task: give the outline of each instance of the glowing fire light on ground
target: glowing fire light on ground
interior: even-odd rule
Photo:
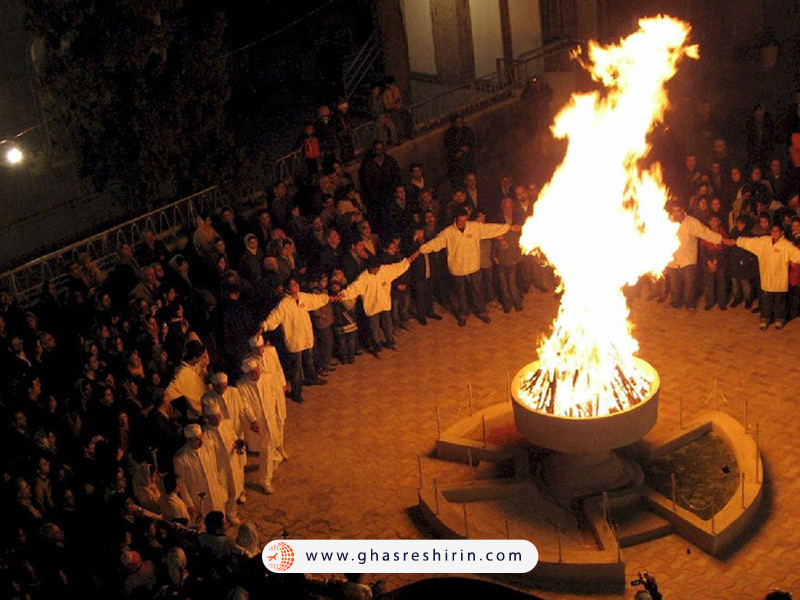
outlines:
[[[520,244],[525,252],[541,251],[559,274],[563,293],[552,335],[540,342],[538,350],[540,369],[524,377],[520,399],[532,409],[566,417],[600,416],[627,409],[645,397],[651,382],[634,367],[633,357],[639,346],[632,334],[622,287],[635,284],[641,275],[661,273],[678,246],[677,224],[670,221],[664,207],[668,197],[658,163],[645,170],[640,164],[651,149],[646,136],[662,118],[668,103],[664,85],[675,73],[678,61],[684,56],[698,58],[698,47],[685,45],[690,29],[687,23],[661,16],[639,20],[639,29],[616,45],[602,46],[590,41],[587,60],[581,63],[606,90],[574,95],[555,118],[554,136],[569,139],[566,154],[551,180],[542,190],[533,216],[524,224]]]

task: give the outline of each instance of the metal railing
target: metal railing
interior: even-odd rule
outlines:
[[[345,96],[348,100],[371,70],[380,53],[380,46],[377,33],[374,30],[362,47],[355,53],[344,60],[346,65],[342,77]]]
[[[135,251],[142,242],[142,234],[147,229],[154,231],[158,237],[165,240],[180,233],[183,229],[193,227],[196,216],[204,213],[217,211],[226,204],[237,205],[243,200],[259,201],[264,195],[264,191],[274,182],[280,180],[290,182],[305,174],[306,165],[299,151],[293,151],[255,171],[246,180],[237,182],[236,191],[227,190],[220,186],[213,186],[137,217],[80,241],[35,259],[0,275],[0,289],[8,289],[21,305],[31,305],[37,300],[44,285],[52,279],[61,292],[66,286],[69,264],[84,252],[88,252],[100,269],[110,269],[117,261],[117,249],[121,243],[129,243]],[[565,40],[532,51],[507,64],[499,61],[497,71],[463,84],[455,86],[432,97],[408,107],[413,119],[415,133],[426,131],[443,124],[454,112],[466,114],[479,110],[512,95],[514,87],[521,84],[536,71],[538,61],[567,51],[577,44],[571,40]],[[356,154],[361,155],[370,149],[375,138],[375,127],[371,121],[354,128],[352,132]]]

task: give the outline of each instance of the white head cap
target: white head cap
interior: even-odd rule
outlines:
[[[202,434],[202,429],[200,425],[196,423],[192,423],[184,427],[184,430],[183,430],[185,438],[192,439],[198,437]]]
[[[257,360],[252,358],[248,358],[243,361],[241,368],[244,373],[248,373],[257,369],[258,369],[259,365]]]
[[[258,334],[249,339],[249,344],[251,348],[259,348],[264,346],[264,340],[262,334]]]
[[[220,371],[211,376],[211,380],[212,384],[220,385],[228,383],[228,375],[224,372]]]

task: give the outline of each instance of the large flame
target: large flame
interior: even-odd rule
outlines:
[[[549,183],[543,188],[533,214],[524,225],[519,243],[526,252],[541,251],[559,274],[563,293],[552,336],[539,342],[540,371],[527,377],[520,398],[531,408],[569,417],[597,416],[622,410],[639,401],[649,388],[649,382],[634,368],[633,357],[639,346],[633,337],[622,287],[634,284],[644,273],[660,274],[678,247],[677,228],[663,209],[668,197],[658,163],[645,170],[639,164],[651,149],[646,136],[662,118],[668,103],[664,85],[675,73],[677,63],[683,56],[698,57],[698,47],[684,45],[690,30],[689,25],[665,16],[639,20],[639,29],[616,45],[602,46],[590,41],[587,60],[581,63],[606,90],[574,95],[555,118],[554,136],[569,139],[566,155]]]

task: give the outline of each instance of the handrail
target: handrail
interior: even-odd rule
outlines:
[[[205,205],[206,197],[214,210],[231,201],[230,195],[215,185],[134,218],[57,250],[46,254],[0,274],[0,288],[6,281],[19,302],[28,303],[34,299],[48,279],[55,279],[62,287],[66,280],[66,267],[78,251],[94,252],[96,262],[101,268],[112,265],[116,258],[116,245],[125,240],[135,248],[141,240],[142,226],[163,234],[189,224],[191,219],[209,208]],[[480,109],[511,95],[513,86],[522,83],[523,67],[530,67],[535,60],[553,55],[575,44],[577,40],[561,40],[522,54],[509,66],[499,58],[497,71],[468,82],[464,82],[408,107],[412,114],[415,132],[420,132],[438,126],[454,112],[467,113]],[[294,181],[306,166],[298,149],[280,157],[260,172],[270,177],[269,183],[277,180]],[[375,137],[374,123],[369,122],[353,128],[352,132],[356,153],[362,153],[369,149]],[[249,196],[255,196],[264,188],[263,176],[250,181]],[[197,199],[200,203],[200,209],[193,205]]]

